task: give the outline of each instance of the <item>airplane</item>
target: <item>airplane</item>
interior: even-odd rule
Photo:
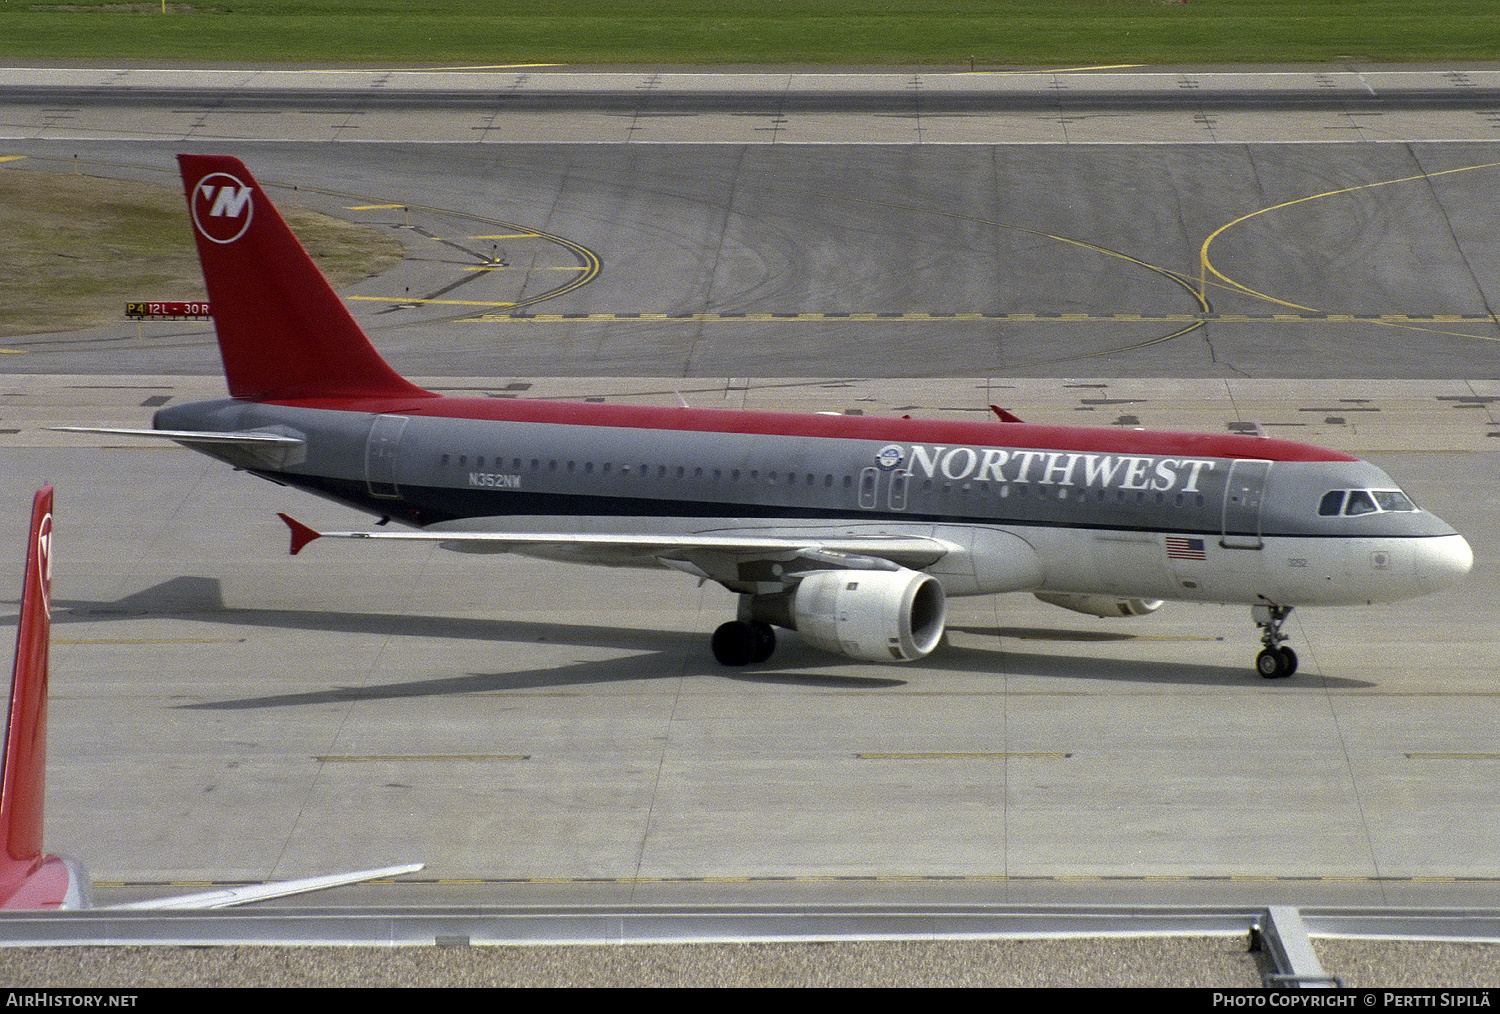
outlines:
[[[1254,665],[1266,679],[1291,676],[1299,664],[1282,628],[1294,607],[1397,601],[1447,588],[1472,569],[1471,547],[1446,522],[1418,507],[1377,467],[1344,453],[1256,435],[1179,433],[1027,424],[1001,409],[985,423],[440,396],[409,383],[381,358],[242,162],[229,156],[178,155],[225,371],[229,399],[160,408],[150,429],[69,428],[80,431],[167,438],[276,483],[306,491],[414,530],[318,532],[286,516],[294,555],[315,538],[430,540],[461,553],[509,553],[602,566],[666,568],[717,583],[738,597],[734,616],[711,635],[711,653],[724,666],[758,665],[772,656],[779,626],[821,649],[866,662],[910,661],[930,654],[944,637],[947,597],[1029,591],[1054,606],[1102,617],[1146,615],[1170,600],[1248,604],[1262,644]]]
[[[91,883],[87,870],[74,858],[43,853],[43,843],[50,630],[50,586],[53,507],[53,487],[45,486],[34,495],[24,574],[15,656],[0,764],[0,910],[69,910],[93,908]],[[106,906],[110,910],[217,909],[423,870],[423,864],[408,864],[378,869],[277,882],[226,887],[212,891]]]

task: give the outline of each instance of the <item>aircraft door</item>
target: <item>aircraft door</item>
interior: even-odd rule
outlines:
[[[888,495],[888,506],[895,511],[902,511],[906,510],[908,485],[911,473],[907,470],[899,469],[891,473]]]
[[[1264,545],[1261,535],[1261,516],[1264,498],[1265,482],[1273,463],[1265,460],[1246,459],[1233,461],[1226,483],[1223,508],[1220,546],[1228,548],[1261,549]]]
[[[865,510],[875,510],[882,505],[892,511],[906,511],[910,471],[901,469],[888,472],[875,467],[867,467],[861,471],[859,485],[859,507]]]
[[[367,441],[365,460],[366,479],[369,491],[372,496],[384,498],[397,498],[400,494],[396,481],[396,468],[401,437],[409,420],[407,416],[387,415],[376,415],[372,421]]]

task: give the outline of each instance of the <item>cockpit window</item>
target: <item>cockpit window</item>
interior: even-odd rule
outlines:
[[[1404,512],[1412,512],[1418,510],[1410,499],[1400,490],[1372,490],[1371,493],[1382,511]]]
[[[1318,512],[1320,516],[1357,516],[1381,512],[1415,512],[1419,510],[1402,491],[1393,489],[1379,490],[1336,490],[1326,492],[1320,500]]]

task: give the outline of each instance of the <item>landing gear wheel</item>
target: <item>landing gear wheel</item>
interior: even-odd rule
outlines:
[[[1264,648],[1257,657],[1256,666],[1259,673],[1265,679],[1277,679],[1289,677],[1297,670],[1298,660],[1295,652],[1289,648]]]
[[[756,635],[757,641],[755,652],[751,659],[751,663],[759,663],[767,661],[775,651],[777,641],[774,629],[770,624],[756,621],[749,624]]]
[[[1289,647],[1282,646],[1278,649],[1285,659],[1285,676],[1290,676],[1296,673],[1298,666],[1298,658],[1294,650]]]
[[[737,667],[766,661],[775,650],[776,640],[773,628],[768,624],[756,622],[733,621],[720,625],[711,638],[711,648],[715,658],[720,664]]]
[[[1295,652],[1281,643],[1289,638],[1280,631],[1293,608],[1267,603],[1252,607],[1252,618],[1261,631],[1262,650],[1256,658],[1256,669],[1263,678],[1278,679],[1291,676],[1298,669],[1298,659]]]

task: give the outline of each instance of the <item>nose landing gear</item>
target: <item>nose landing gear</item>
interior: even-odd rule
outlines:
[[[1282,626],[1294,607],[1269,604],[1252,606],[1252,618],[1261,631],[1261,638],[1264,648],[1256,657],[1256,669],[1262,677],[1268,679],[1285,678],[1295,674],[1298,664],[1297,655],[1292,649],[1281,644],[1290,638],[1281,632]]]

